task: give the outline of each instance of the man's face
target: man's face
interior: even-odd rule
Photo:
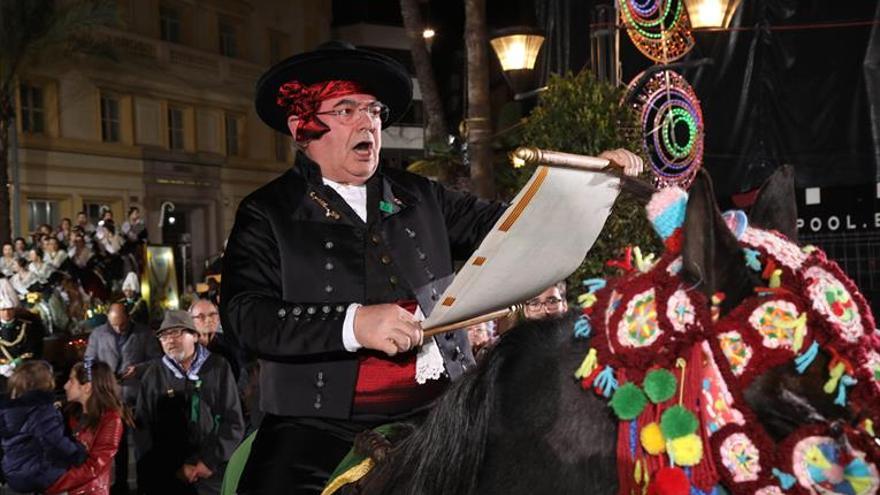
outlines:
[[[374,96],[366,94],[354,94],[329,99],[322,102],[318,113],[346,109],[355,111],[355,119],[350,123],[344,123],[335,115],[319,115],[319,119],[331,129],[320,138],[309,142],[305,150],[305,155],[319,164],[323,177],[338,182],[358,185],[362,184],[373,175],[378,165],[379,154],[381,147],[381,120],[377,117],[371,117],[365,110],[366,106],[376,101]],[[292,117],[288,122],[292,133],[296,131],[296,120]]]
[[[12,257],[14,253],[13,246],[10,244],[5,244],[4,246],[3,244],[2,252],[3,256],[8,257]]]
[[[118,332],[123,331],[127,326],[129,319],[128,314],[123,305],[119,304],[113,304],[108,311],[108,321],[112,328]]]
[[[203,345],[207,345],[217,332],[220,321],[218,312],[216,307],[208,301],[200,301],[195,303],[190,312],[195,326],[199,334],[199,342]]]
[[[524,314],[527,319],[545,319],[555,317],[560,315],[568,309],[566,300],[558,287],[554,285],[543,292],[538,296],[526,302],[524,306]]]
[[[0,321],[7,322],[11,321],[15,315],[15,308],[7,308],[5,309],[0,309]]]
[[[83,226],[87,224],[87,218],[85,214],[78,214],[76,220],[78,225],[82,225]]]
[[[140,218],[140,211],[136,209],[134,211],[133,209],[129,216],[129,219],[131,223],[137,223],[137,222]]]
[[[195,344],[198,337],[189,331],[179,328],[167,330],[160,335],[159,338],[163,351],[168,357],[179,363],[184,361],[195,353]]]

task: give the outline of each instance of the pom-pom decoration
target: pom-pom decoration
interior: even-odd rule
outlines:
[[[674,375],[670,371],[663,369],[657,369],[647,373],[643,383],[644,392],[653,403],[661,403],[673,397],[677,388],[677,381]]]
[[[693,466],[697,464],[702,460],[703,452],[703,446],[700,437],[695,434],[690,434],[677,438],[670,441],[668,447],[669,454],[675,464],[681,466]]]
[[[631,382],[627,382],[617,389],[611,399],[610,405],[617,416],[622,420],[632,420],[639,416],[644,409],[647,403],[647,399],[643,391],[637,386]]]
[[[686,475],[682,469],[674,467],[663,467],[657,471],[647,491],[647,495],[690,495],[690,484]]]
[[[662,414],[660,424],[662,432],[666,438],[672,440],[692,434],[698,429],[698,420],[693,413],[680,405],[676,405],[668,409]]]
[[[640,433],[640,437],[641,445],[648,454],[653,455],[658,455],[666,452],[666,440],[659,425],[654,421],[643,427]]]

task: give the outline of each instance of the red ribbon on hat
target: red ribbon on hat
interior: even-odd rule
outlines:
[[[276,104],[286,109],[288,117],[293,116],[298,117],[296,139],[300,143],[319,138],[329,131],[329,127],[320,120],[316,114],[322,101],[329,99],[353,94],[364,93],[363,87],[353,81],[337,80],[331,80],[308,85],[303,84],[298,81],[291,81],[283,84],[279,89]]]

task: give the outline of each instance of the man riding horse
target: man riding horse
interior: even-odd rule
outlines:
[[[271,68],[257,83],[256,112],[273,130],[291,135],[299,151],[293,168],[241,201],[224,258],[221,313],[224,327],[261,360],[261,410],[266,412],[239,485],[239,494],[317,493],[348,450],[356,433],[377,425],[421,414],[449,381],[475,365],[464,330],[425,342],[418,321],[420,313],[429,311],[452,277],[454,260],[468,257],[504,211],[505,206],[446,188],[423,177],[378,165],[383,130],[404,115],[412,98],[411,77],[400,64],[387,57],[338,42],[290,58]],[[602,154],[627,168],[638,168],[641,159],[623,149]]]

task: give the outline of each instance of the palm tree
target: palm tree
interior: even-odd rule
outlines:
[[[437,87],[430,56],[423,35],[425,24],[419,9],[418,0],[400,0],[402,18],[409,42],[416,75],[419,83],[426,121],[425,138],[425,144],[428,149],[442,149],[446,144],[447,129],[445,115]]]
[[[77,0],[66,2],[51,0],[0,0],[0,241],[7,242],[11,237],[10,188],[1,186],[9,183],[10,130],[13,129],[15,115],[14,92],[21,69],[42,60],[75,52],[108,54],[106,45],[96,40],[92,35],[95,29],[115,25],[117,21],[117,8],[115,2],[108,0]]]
[[[471,183],[473,192],[482,198],[495,199],[495,188],[492,165],[491,133],[489,91],[489,78],[488,39],[486,29],[486,0],[465,0],[465,41],[467,53],[467,140],[470,157]]]

